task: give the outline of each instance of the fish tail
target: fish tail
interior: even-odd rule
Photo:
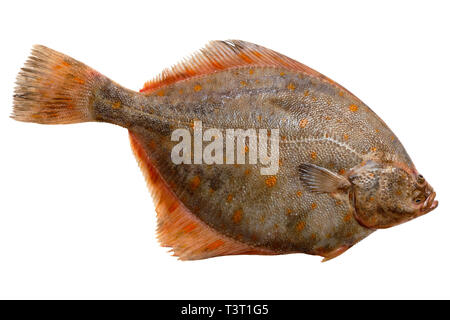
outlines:
[[[92,109],[92,99],[94,91],[105,77],[82,63],[68,56],[41,45],[35,45],[28,59],[18,75],[14,95],[12,118],[19,121],[47,124],[64,124],[95,121]]]

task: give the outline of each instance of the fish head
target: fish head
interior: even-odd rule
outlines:
[[[350,177],[352,184],[352,189],[351,196],[354,202],[356,219],[363,225],[369,228],[388,228],[408,221],[425,214],[435,209],[438,205],[438,201],[435,199],[436,193],[424,177],[415,170],[401,164],[392,163],[386,164],[371,162],[354,171]]]

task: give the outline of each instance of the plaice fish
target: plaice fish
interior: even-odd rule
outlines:
[[[206,47],[183,62],[165,70],[139,92],[126,89],[89,67],[67,56],[40,45],[36,46],[17,79],[12,118],[21,121],[45,124],[64,124],[91,121],[108,122],[128,129],[132,148],[146,179],[155,203],[158,222],[158,238],[163,246],[171,247],[175,256],[186,261],[226,255],[249,254],[271,255],[293,253],[303,253],[323,256],[326,260],[336,257],[377,229],[391,227],[425,214],[438,207],[434,190],[417,170],[401,143],[383,121],[360,100],[343,87],[307,66],[266,48],[242,41],[211,41]],[[223,150],[223,162],[204,162],[208,143],[228,141],[229,132],[252,129],[241,146],[230,154],[225,144],[213,147],[216,160],[221,160]],[[255,154],[250,141],[259,133],[257,141],[271,142],[271,152],[256,162],[232,163],[240,152],[248,158]],[[175,153],[182,156],[182,162],[174,160],[174,151],[184,139],[193,138]],[[273,171],[268,173],[268,155],[274,155],[278,157],[271,163]],[[174,132],[188,133],[190,137],[179,135],[174,138]],[[208,129],[213,129],[214,135],[206,137]]]

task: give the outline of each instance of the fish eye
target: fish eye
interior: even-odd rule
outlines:
[[[420,174],[419,173],[417,180],[419,184],[423,184],[425,181],[424,177]]]

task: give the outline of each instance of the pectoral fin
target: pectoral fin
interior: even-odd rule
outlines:
[[[343,176],[330,171],[328,169],[311,164],[301,164],[299,168],[300,172],[300,176],[301,180],[306,187],[311,191],[315,192],[330,193],[336,192],[348,189],[351,185],[347,178]]]

